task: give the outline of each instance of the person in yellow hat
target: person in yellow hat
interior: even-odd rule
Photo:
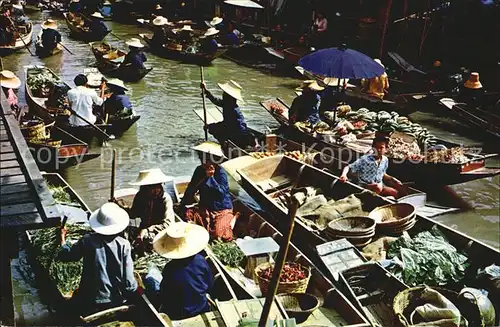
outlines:
[[[474,106],[481,103],[484,93],[482,83],[480,82],[479,73],[477,72],[472,72],[470,75],[468,80],[464,83],[463,87],[460,91],[460,101],[468,104]]]
[[[382,99],[385,95],[389,88],[389,81],[388,76],[385,71],[381,76],[374,77],[369,79],[362,79],[362,85],[365,92],[370,95]],[[385,68],[380,59],[374,59],[374,61],[378,63]]]
[[[296,90],[302,92],[301,94],[294,99],[290,108],[289,117],[289,121],[291,125],[295,124],[297,122],[307,122],[312,125],[317,124],[320,120],[319,112],[320,100],[320,96],[317,92],[323,91],[324,87],[320,86],[316,81],[312,80],[307,80],[302,82],[302,85]]]

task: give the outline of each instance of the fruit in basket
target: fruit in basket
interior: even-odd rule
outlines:
[[[249,154],[256,159],[260,159],[273,156],[276,154],[273,152],[253,152]]]
[[[283,107],[276,103],[272,103],[271,105],[270,103],[270,110],[275,113],[279,114],[283,114],[284,112],[284,111]]]
[[[298,160],[302,160],[304,158],[304,154],[301,151],[297,150],[295,151],[285,152],[284,155],[292,158]]]
[[[307,278],[307,271],[304,270],[300,264],[287,262],[283,267],[279,282],[283,283],[290,282],[294,282],[302,280]],[[271,280],[274,268],[273,266],[267,268],[260,271],[259,276],[264,279]]]

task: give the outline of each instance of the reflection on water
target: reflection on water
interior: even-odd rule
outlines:
[[[190,175],[198,163],[197,157],[189,149],[204,139],[202,123],[192,110],[202,108],[199,85],[200,79],[200,70],[198,66],[180,64],[148,54],[147,64],[155,68],[140,82],[128,85],[130,98],[142,119],[118,140],[110,141],[110,148],[100,148],[95,144],[92,151],[102,152],[102,157],[64,171],[63,175],[92,208],[96,208],[109,198],[111,155],[111,147],[118,150],[118,159],[116,181],[117,188],[129,187],[128,182],[134,180],[139,170],[160,166],[164,172],[173,176],[183,176]],[[293,91],[300,81],[289,78],[266,75],[252,69],[243,67],[221,58],[214,60],[213,65],[204,69],[205,79],[209,89],[220,95],[215,82],[233,79],[243,86],[245,101],[242,110],[250,126],[258,130],[277,126],[273,119],[259,106],[259,101],[279,96],[290,103],[294,96]],[[455,193],[452,198],[460,197],[471,207],[463,212],[442,216],[438,220],[496,247],[499,247],[499,189],[500,177],[491,178],[453,186],[448,189]],[[71,85],[74,76],[95,63],[88,44],[70,39],[65,21],[59,20],[59,29],[63,36],[63,42],[75,55],[65,51],[60,55],[42,60],[31,56],[25,51],[3,58],[4,68],[12,70],[20,76],[24,75],[22,66],[30,64],[44,64],[52,69]],[[459,137],[465,129],[449,119],[437,119],[429,113],[416,113],[410,117],[421,123],[437,136],[469,144],[478,142]],[[122,41],[109,34],[105,41],[126,50],[124,40],[144,31],[136,26],[105,22]],[[35,34],[39,31],[40,23],[47,15],[43,13],[31,18],[36,23]],[[24,90],[20,89],[20,99],[24,102]],[[491,165],[499,166],[499,161],[492,160]]]

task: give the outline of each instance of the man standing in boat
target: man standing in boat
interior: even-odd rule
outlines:
[[[97,118],[93,113],[92,106],[94,104],[99,106],[103,104],[103,99],[99,97],[95,91],[86,87],[88,80],[86,76],[82,74],[80,74],[75,77],[74,81],[76,88],[71,89],[68,93],[68,100],[72,110],[74,112],[69,119],[69,124],[73,126],[86,126],[88,123],[78,117],[79,116],[83,117],[84,119],[93,124],[95,123]],[[76,117],[75,112],[78,116]]]
[[[358,183],[359,185],[377,193],[382,196],[392,196],[397,199],[400,196],[402,184],[399,180],[391,176],[386,173],[389,161],[387,157],[384,155],[387,151],[388,143],[388,139],[384,137],[376,137],[372,143],[373,149],[373,153],[364,155],[353,163],[345,167],[340,177],[340,182],[346,182],[349,171],[357,173]],[[396,187],[389,187],[383,183],[391,182]]]

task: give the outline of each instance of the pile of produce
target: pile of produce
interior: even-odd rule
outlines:
[[[225,265],[234,268],[241,267],[243,262],[245,258],[244,254],[238,246],[238,245],[232,242],[224,242],[219,240],[215,240],[211,246],[211,248],[215,256]]]
[[[291,262],[286,262],[283,267],[279,282],[283,283],[300,281],[308,277],[309,272],[303,268],[300,264]],[[271,266],[258,272],[260,277],[267,280],[271,280],[274,268],[274,266]]]
[[[284,152],[284,155],[300,161],[304,160],[306,155],[307,154],[305,154],[298,150],[294,151],[290,151]],[[254,158],[259,159],[260,159],[273,156],[277,154],[276,152],[253,152],[249,154]]]
[[[152,265],[156,266],[161,272],[165,265],[169,260],[161,256],[153,251],[154,252],[146,253],[140,257],[134,260],[134,271],[138,273],[142,276],[147,274],[149,270]]]
[[[53,85],[59,83],[59,79],[54,76],[50,71],[44,68],[32,68],[28,70],[28,74],[27,83],[30,87],[33,96],[38,97],[47,97]]]
[[[455,163],[460,164],[468,161],[469,159],[465,156],[462,148],[457,147],[449,149],[445,149],[427,150],[426,161],[428,162],[439,163],[437,162],[446,163]]]
[[[54,281],[59,291],[65,296],[70,296],[78,288],[83,270],[83,260],[72,262],[62,262],[56,259],[60,250],[59,231],[59,227],[35,230],[30,232],[33,247],[36,258],[43,268],[47,271],[49,275]],[[66,237],[66,241],[70,244],[78,240],[90,231],[86,225],[80,224],[67,224],[66,228],[68,231]]]
[[[409,286],[414,286],[424,284],[430,286],[434,286],[445,285],[462,281],[465,274],[465,270],[468,266],[467,257],[461,254],[450,244],[442,233],[435,226],[429,231],[425,231],[418,234],[411,238],[405,234],[390,244],[387,253],[387,257],[402,263],[402,271],[398,266],[390,268],[391,272],[401,279]]]
[[[420,160],[424,158],[420,153],[420,148],[416,142],[409,143],[399,137],[391,137],[389,140],[387,156],[396,159],[404,159],[408,158],[414,160]]]
[[[48,188],[52,195],[52,196],[56,202],[57,203],[63,203],[68,204],[72,202],[71,198],[69,193],[65,191],[65,187],[61,187],[55,186],[49,183],[47,183]]]

